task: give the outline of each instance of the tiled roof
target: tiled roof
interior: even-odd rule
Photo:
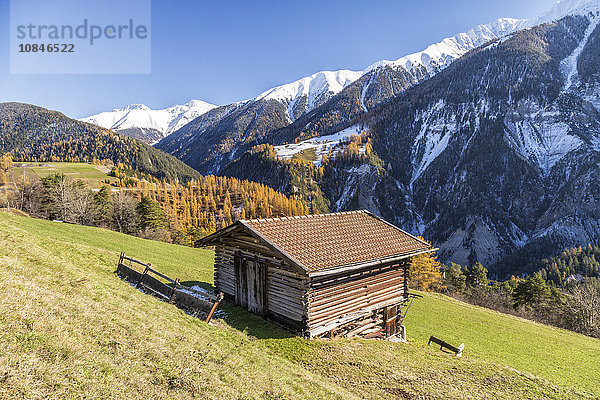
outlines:
[[[412,236],[366,211],[355,211],[350,212],[294,217],[239,221],[244,225],[288,256],[299,263],[310,272],[406,254],[432,249],[432,246]]]

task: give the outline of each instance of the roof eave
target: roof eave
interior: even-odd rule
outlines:
[[[241,221],[237,221],[232,224],[222,229],[200,239],[199,239],[194,243],[196,247],[200,247],[213,246],[219,243],[216,240],[238,227],[244,227],[240,222]]]
[[[391,227],[398,231],[399,231],[406,235],[423,244],[427,246],[431,246],[431,244],[420,238],[407,232],[406,231],[391,223],[371,212],[367,210],[363,210],[363,212]]]
[[[309,277],[313,278],[318,277],[340,274],[375,266],[399,261],[415,256],[430,253],[439,250],[439,248],[431,248],[429,249],[421,250],[392,256],[388,257],[371,260],[364,262],[350,264],[312,271],[308,272]]]

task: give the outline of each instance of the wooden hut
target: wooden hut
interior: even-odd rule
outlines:
[[[198,241],[198,246],[215,246],[215,286],[237,304],[255,313],[272,319],[308,337],[365,335],[387,337],[397,334],[402,306],[408,299],[409,262],[412,256],[435,251],[431,245],[409,234],[367,211],[355,211],[339,213],[255,220],[241,220]]]

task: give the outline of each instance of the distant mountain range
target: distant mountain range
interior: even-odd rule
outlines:
[[[200,100],[192,100],[183,105],[177,105],[163,109],[153,110],[142,104],[133,104],[121,109],[115,109],[111,111],[104,112],[81,119],[81,121],[91,123],[144,141],[150,144],[156,143],[162,139],[208,111],[216,107],[216,106]]]
[[[385,71],[402,77],[409,84],[393,85],[383,95],[371,78],[367,81],[361,97],[361,105],[364,110],[404,89],[408,86],[430,77],[469,51],[488,41],[518,30],[527,24],[526,20],[502,18],[488,25],[480,25],[470,31],[450,37],[428,47],[423,51],[403,57],[395,61],[382,60],[370,65],[362,71],[341,70],[337,71],[321,71],[293,82],[269,89],[252,99],[234,103],[248,106],[273,102],[277,103],[276,107],[284,111],[285,118],[282,124],[287,125],[319,106],[365,75],[376,76]],[[178,105],[164,109],[153,110],[142,104],[134,104],[123,108],[92,115],[81,120],[137,138],[153,144],[168,136],[192,120],[217,107],[211,104],[198,100],[193,100],[184,105]],[[235,109],[230,105],[226,107],[230,110]]]

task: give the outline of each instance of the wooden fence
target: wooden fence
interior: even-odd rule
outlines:
[[[138,260],[128,257],[124,253],[120,253],[119,259],[116,272],[123,278],[135,284],[135,286],[164,300],[173,303],[182,308],[197,314],[201,313],[206,315],[206,322],[210,321],[216,310],[223,298],[223,293],[212,293],[204,291],[200,291],[180,284],[180,279],[173,279],[153,269],[150,263],[144,263]],[[136,269],[141,269],[141,272]]]

